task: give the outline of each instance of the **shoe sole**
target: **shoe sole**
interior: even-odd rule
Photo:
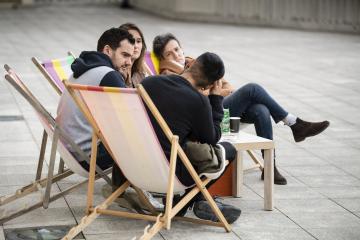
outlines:
[[[327,125],[326,125],[321,129],[315,133],[310,135],[306,137],[303,137],[295,139],[295,142],[300,142],[304,141],[307,137],[310,137],[315,136],[319,134],[325,130],[329,127],[330,123],[328,121]]]
[[[234,223],[240,216],[241,214],[241,210],[228,210],[224,209],[226,210],[221,211],[227,222],[230,224]],[[194,213],[198,218],[205,220],[209,220],[217,223],[218,219],[214,214],[213,212],[206,212],[202,211],[202,214],[196,214],[195,210]],[[234,214],[235,213],[237,214]],[[226,217],[227,216],[229,217]]]

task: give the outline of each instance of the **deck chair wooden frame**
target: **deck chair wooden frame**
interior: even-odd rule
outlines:
[[[56,200],[80,186],[84,184],[88,181],[87,179],[68,188],[57,194],[51,196],[51,185],[75,173],[86,178],[88,177],[88,172],[83,169],[67,148],[64,143],[65,142],[70,145],[73,150],[79,156],[80,160],[84,160],[90,163],[90,158],[82,151],[78,145],[74,143],[70,137],[64,132],[51,115],[41,104],[15,73],[7,64],[4,67],[7,73],[4,77],[28,102],[35,110],[44,128],[36,174],[34,182],[18,189],[14,194],[0,197],[0,206],[7,204],[34,192],[39,191],[45,188],[45,192],[41,200],[29,206],[27,206],[15,212],[7,213],[3,213],[0,216],[0,224],[22,215],[35,209],[41,207],[48,208],[49,203]],[[52,141],[49,165],[47,177],[41,178],[44,162],[44,158],[48,137]],[[59,152],[61,158],[64,159],[67,164],[70,168],[58,173],[54,175],[54,170],[57,152]],[[95,168],[98,173],[97,178],[102,177],[111,185],[111,181],[107,175],[110,171],[110,169],[103,171],[98,167]]]
[[[144,58],[144,66],[145,72],[149,75],[158,75],[160,70],[159,61],[153,52],[146,51]],[[264,168],[263,161],[260,160],[252,150],[248,150],[246,151],[254,163],[254,165],[243,170],[245,172],[259,168],[262,171]],[[177,74],[179,74],[183,71],[183,67],[178,63],[173,61],[166,61],[165,63],[167,67]]]
[[[68,51],[67,56],[63,58],[47,60],[43,61],[38,60],[36,57],[32,57],[32,61],[39,70],[58,94],[61,95],[64,89],[64,87],[62,81],[63,79],[67,79],[70,77],[68,73],[63,69],[62,63],[66,62],[67,64],[65,65],[70,65],[70,61],[71,62],[75,59],[75,55],[72,52]],[[64,163],[62,159],[60,159],[58,170],[59,173],[64,171]]]
[[[71,52],[69,50],[66,57],[58,59],[53,59],[45,61],[41,61],[35,57],[32,57],[32,61],[35,65],[48,81],[50,84],[59,95],[61,95],[64,89],[64,84],[63,86],[62,80],[64,79],[68,80],[69,77],[63,69],[61,69],[61,62],[65,62],[69,63],[69,60],[74,59],[75,59],[75,55]],[[53,73],[52,73],[46,68],[45,64],[51,65],[53,69]],[[57,71],[54,69],[56,68],[60,69]],[[53,75],[56,75],[56,80]]]
[[[203,178],[202,180],[195,170],[178,142],[178,136],[174,135],[141,84],[138,85],[136,89],[127,89],[104,87],[93,87],[81,85],[71,84],[65,82],[65,86],[70,94],[83,112],[93,128],[92,149],[89,178],[86,209],[87,215],[83,217],[80,223],[69,231],[69,232],[62,240],[72,239],[95,220],[100,214],[130,218],[131,219],[139,219],[156,222],[152,227],[146,227],[143,236],[139,239],[150,239],[163,228],[170,229],[172,220],[176,215],[197,193],[201,192],[210,205],[220,222],[214,222],[205,220],[182,217],[177,219],[202,224],[220,227],[224,228],[227,232],[231,231],[231,227],[228,223],[212,198],[206,187],[210,180],[209,178]],[[171,153],[169,166],[168,179],[167,183],[165,213],[157,216],[118,211],[108,209],[108,206],[132,184],[128,180],[114,192],[102,203],[93,208],[94,181],[97,146],[96,142],[100,139],[111,154],[114,154],[109,148],[110,144],[108,144],[107,139],[103,134],[103,130],[97,125],[96,117],[92,115],[91,108],[95,106],[89,107],[89,104],[80,91],[86,91],[109,92],[119,94],[129,92],[136,93],[149,109],[171,144]],[[178,155],[189,172],[195,183],[195,187],[178,203],[172,208],[172,204],[175,185],[175,168]],[[116,156],[112,156],[117,164]],[[126,177],[127,172],[122,170]],[[121,104],[117,100],[116,104]],[[145,107],[142,110],[146,112]],[[134,164],[134,158],[131,163]]]

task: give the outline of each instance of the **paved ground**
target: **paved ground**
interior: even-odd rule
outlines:
[[[173,32],[182,41],[187,54],[194,56],[208,50],[216,52],[224,58],[227,69],[226,77],[237,87],[249,82],[260,83],[288,110],[306,120],[331,120],[331,126],[324,134],[299,144],[294,144],[289,127],[278,124],[274,128],[277,150],[277,163],[288,180],[288,186],[275,186],[275,209],[272,213],[263,211],[262,186],[259,170],[245,175],[245,193],[243,198],[225,200],[240,207],[243,211],[241,217],[233,226],[233,231],[227,234],[221,229],[197,226],[176,222],[170,232],[163,231],[154,239],[307,239],[360,239],[360,113],[359,109],[360,97],[360,37],[353,35],[220,25],[170,21],[134,11],[125,11],[111,5],[105,6],[52,6],[14,10],[0,9],[0,63],[12,66],[44,105],[54,113],[59,98],[29,59],[34,55],[41,59],[62,56],[70,49],[77,55],[83,50],[94,50],[99,35],[106,29],[128,21],[137,23],[144,31],[149,47],[153,37],[158,33]],[[0,194],[8,194],[21,185],[30,182],[34,175],[42,129],[29,105],[2,79],[0,83],[0,167]],[[83,214],[86,188],[83,188],[51,204],[48,210],[40,209],[0,226],[0,239],[4,238],[1,230],[29,226],[76,224]],[[86,239],[128,239],[140,234],[147,222],[105,217],[100,218],[84,232]],[[80,179],[72,178],[59,183],[55,192]],[[23,116],[24,120],[9,121],[3,116]],[[99,182],[96,187],[97,201],[101,200],[100,190],[103,183]],[[20,202],[5,208],[17,209],[26,203]],[[254,132],[250,126],[247,131]],[[1,207],[0,212],[4,211],[5,207]]]

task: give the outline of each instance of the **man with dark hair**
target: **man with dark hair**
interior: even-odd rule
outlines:
[[[220,126],[223,116],[222,102],[223,98],[220,94],[222,87],[222,82],[218,80],[223,77],[225,71],[223,62],[219,56],[213,53],[208,52],[199,56],[188,69],[187,69],[180,75],[173,75],[167,76],[163,75],[153,76],[144,79],[142,84],[170,128],[173,133],[179,137],[179,143],[183,148],[188,141],[197,142],[205,144],[216,145],[221,137],[221,130]],[[193,201],[180,211],[180,215],[184,215],[189,207],[194,204],[193,208],[195,215],[200,218],[214,221],[218,220],[207,203],[200,194]],[[151,113],[149,113],[152,124],[165,154],[169,160],[171,149],[171,145],[161,128],[153,117]],[[230,224],[240,217],[241,210],[230,205],[224,204],[218,201],[217,204]],[[182,184],[189,186],[195,183],[186,168],[179,159],[176,165],[176,175]],[[230,143],[220,143],[225,150],[226,154],[226,159],[230,161],[234,160],[236,156],[236,150]],[[210,93],[208,97],[198,92],[202,89],[208,89]],[[174,201],[175,203],[179,201],[179,197],[175,196]]]
[[[291,128],[295,142],[300,142],[309,137],[319,134],[329,126],[329,121],[315,122],[308,122],[301,119],[283,109],[270,95],[263,87],[255,83],[249,83],[236,90],[228,82],[223,79],[223,88],[221,94],[224,98],[223,107],[230,109],[230,116],[235,117],[241,117],[241,121],[247,123],[253,123],[258,136],[269,139],[273,139],[272,123],[271,118],[277,123],[281,121]],[[171,33],[156,36],[153,41],[153,51],[160,60],[160,70],[161,74],[169,74],[180,73],[190,65],[193,59],[185,57],[183,50],[178,39]],[[279,171],[274,161],[274,184],[287,185],[287,180]],[[264,172],[262,172],[261,179],[263,180],[264,176]],[[209,67],[206,71],[213,71]]]
[[[70,82],[79,84],[97,86],[120,87],[126,87],[121,73],[122,69],[127,69],[131,64],[131,57],[133,53],[135,40],[129,32],[125,30],[117,28],[111,28],[102,34],[98,41],[97,47],[97,51],[85,51],[80,54],[79,58],[75,59],[71,67],[73,74],[69,79]],[[82,150],[90,156],[91,150],[92,129],[90,125],[67,91],[65,91],[60,99],[57,111],[57,121],[62,128]],[[113,162],[111,156],[102,144],[99,144],[97,158],[97,163],[100,168],[106,169],[112,166]],[[85,161],[78,162],[88,171],[90,165]]]

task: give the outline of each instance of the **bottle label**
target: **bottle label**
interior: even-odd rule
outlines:
[[[230,132],[230,114],[229,109],[223,109],[224,114],[221,124],[221,130],[222,134],[229,134]]]

